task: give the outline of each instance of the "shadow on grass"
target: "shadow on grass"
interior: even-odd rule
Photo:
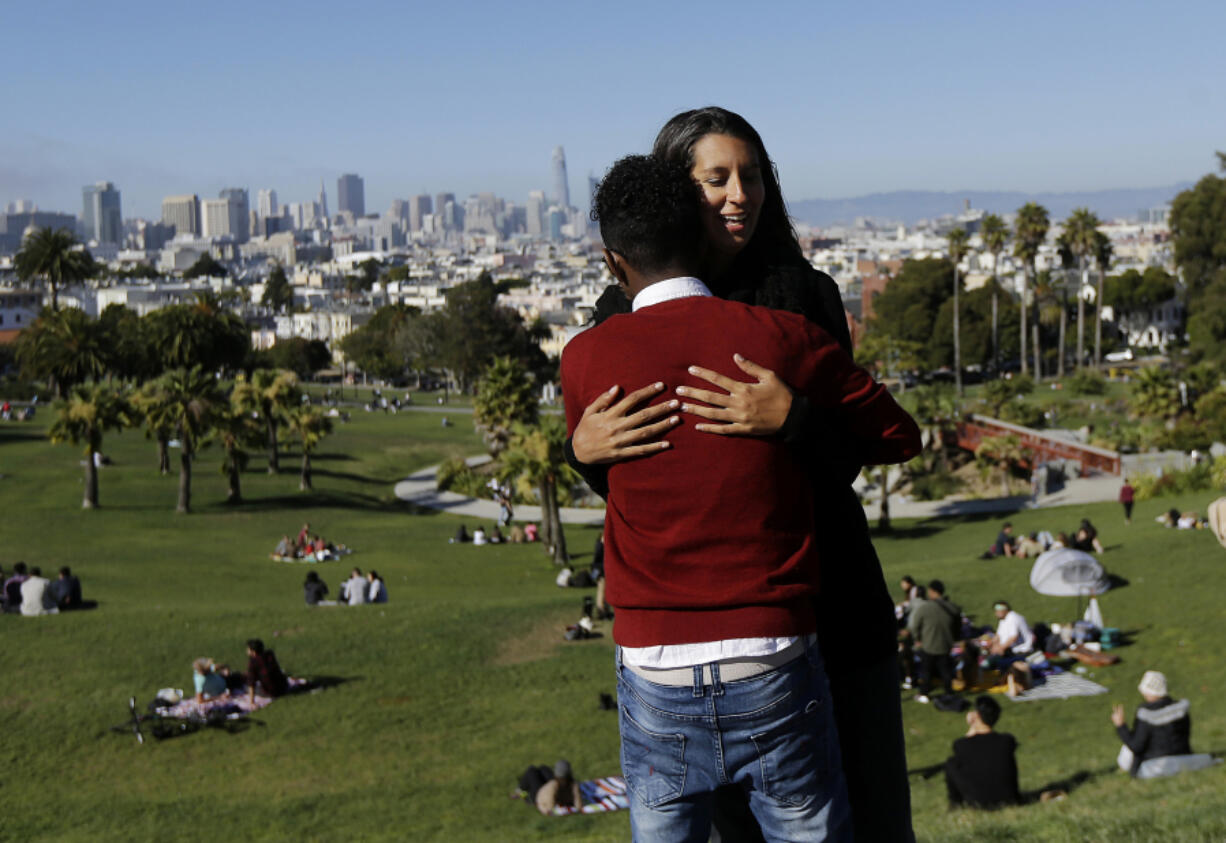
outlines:
[[[324,469],[314,469],[313,474],[317,477],[324,477],[352,481],[365,484],[374,484],[385,485],[389,484],[390,480],[362,475],[350,472],[341,472]]]
[[[1070,794],[1077,788],[1089,781],[1100,776],[1109,774],[1118,769],[1114,764],[1097,770],[1081,770],[1062,779],[1051,782],[1037,789],[1021,791],[1022,805],[1031,804],[1041,801],[1042,794],[1049,791],[1062,791]]]
[[[398,500],[354,493],[337,493],[316,491],[262,498],[245,498],[242,504],[232,504],[222,501],[194,510],[199,514],[231,514],[235,512],[262,513],[276,511],[295,511],[320,508],[348,509],[375,512],[396,512],[405,510],[405,504]]]
[[[911,539],[923,538],[946,530],[948,525],[927,521],[905,526],[892,526],[884,529],[879,526],[870,526],[870,536],[875,539],[880,538]]]
[[[47,441],[47,436],[45,432],[41,433],[25,432],[10,432],[6,431],[3,435],[0,435],[0,445],[10,442],[23,441]]]
[[[1109,573],[1106,576],[1110,589],[1116,589],[1125,587],[1131,584],[1129,580],[1117,574]]]

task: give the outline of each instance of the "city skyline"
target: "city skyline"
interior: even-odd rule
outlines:
[[[281,203],[312,201],[320,184],[357,171],[365,181],[366,210],[381,213],[395,200],[447,191],[461,197],[491,191],[521,204],[536,190],[554,194],[550,150],[565,147],[574,205],[587,201],[583,181],[626,153],[646,151],[661,123],[681,109],[714,103],[740,111],[759,128],[777,165],[788,200],[847,197],[894,190],[1017,190],[1027,192],[1157,186],[1192,180],[1216,168],[1213,151],[1226,145],[1226,61],[1215,43],[1226,17],[1222,4],[1190,2],[1163,9],[1137,3],[1031,4],[1024,8],[959,8],[950,4],[828,8],[790,2],[752,13],[730,3],[627,5],[614,14],[579,13],[569,4],[545,3],[531,21],[498,4],[462,3],[429,11],[375,2],[355,27],[331,27],[329,6],[309,1],[293,16],[222,1],[207,14],[133,2],[126,18],[82,2],[47,10],[32,3],[9,10],[9,63],[25,70],[7,111],[14,118],[0,134],[0,204],[31,198],[40,208],[76,212],[85,186],[108,180],[122,191],[125,216],[155,219],[166,195],[214,196],[227,187],[277,191]],[[297,59],[307,44],[322,44],[345,63],[320,74]],[[107,43],[107,63],[94,64],[96,44]]]

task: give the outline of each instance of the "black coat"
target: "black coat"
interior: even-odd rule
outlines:
[[[1174,701],[1168,695],[1159,700],[1142,704],[1138,709],[1133,729],[1129,730],[1127,726],[1117,726],[1117,732],[1121,740],[1135,755],[1130,773],[1135,776],[1143,761],[1160,757],[1191,754],[1190,741],[1190,731],[1191,725],[1188,700]]]

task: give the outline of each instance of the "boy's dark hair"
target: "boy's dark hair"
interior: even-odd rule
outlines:
[[[908,585],[913,587],[916,583],[914,579],[911,575],[905,575],[901,578],[901,582]]]
[[[30,569],[30,575],[33,577],[41,577],[42,573],[40,567],[36,566]]]
[[[685,167],[649,156],[631,154],[615,162],[598,185],[594,194],[591,219],[599,224],[605,247],[620,255],[639,272],[654,273],[676,266],[691,266],[697,263],[702,234],[698,189]]]
[[[980,719],[989,727],[993,727],[999,719],[1001,712],[1001,708],[998,702],[989,695],[979,695],[975,701],[975,709]]]
[[[942,581],[938,579],[931,580],[927,587],[932,591],[943,596],[945,592],[945,587]]]
[[[18,562],[14,567],[14,572],[19,575],[27,574],[27,566],[25,562]]]
[[[261,639],[249,639],[247,642],[247,647],[258,655],[263,654],[265,649],[264,644]]]
[[[71,571],[69,566],[64,566],[59,569],[59,574],[65,577],[71,576]]]

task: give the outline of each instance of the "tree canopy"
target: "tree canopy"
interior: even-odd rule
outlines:
[[[24,240],[14,259],[14,268],[19,278],[26,283],[40,281],[46,285],[51,295],[51,310],[58,310],[58,292],[63,286],[84,281],[97,272],[97,267],[90,253],[79,244],[74,234],[66,228],[55,230],[44,228],[36,231]]]
[[[1175,249],[1175,260],[1182,273],[1186,288],[1188,320],[1187,329],[1191,349],[1197,355],[1220,361],[1226,360],[1226,178],[1210,174],[1205,176],[1192,188],[1177,195],[1173,203],[1170,217]]]
[[[199,277],[227,277],[229,273],[226,267],[209,253],[204,253],[184,272],[183,277],[187,279],[193,279]]]

